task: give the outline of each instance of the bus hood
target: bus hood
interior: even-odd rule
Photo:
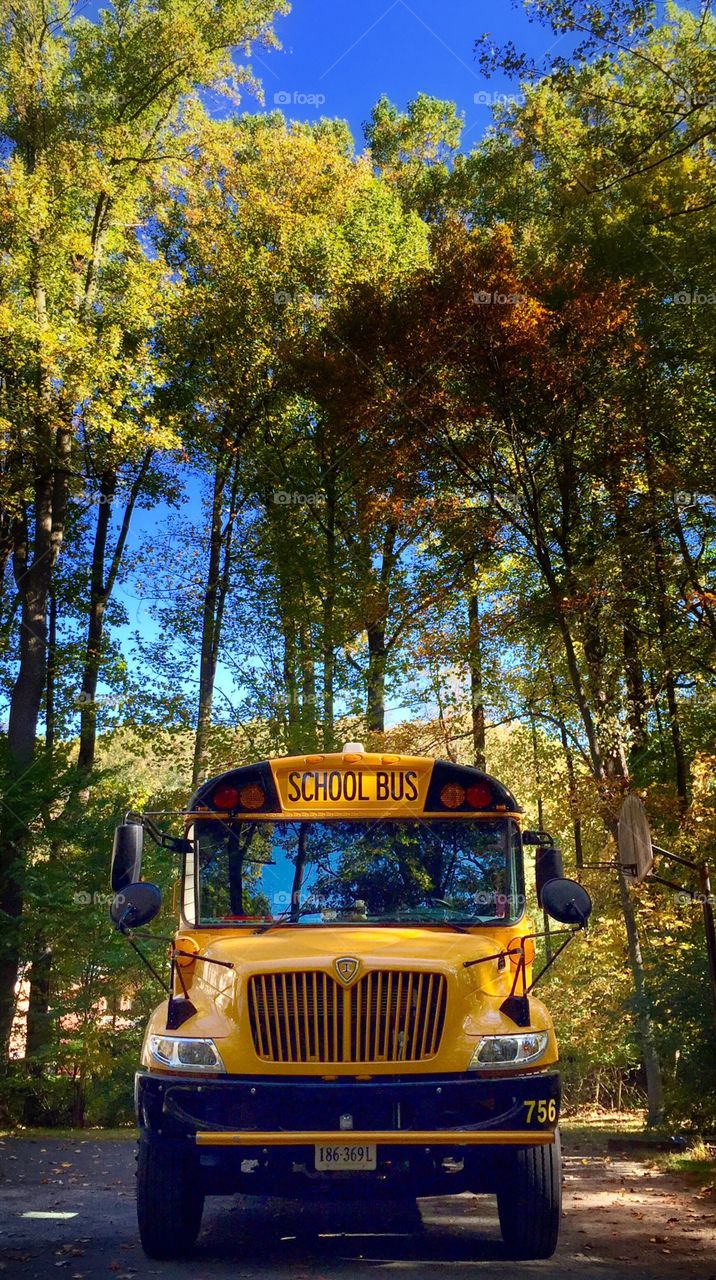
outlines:
[[[175,1034],[215,1039],[228,1073],[249,1075],[352,1074],[363,1069],[371,1073],[465,1071],[479,1035],[513,1033],[518,1029],[501,1008],[512,987],[516,969],[499,952],[530,925],[524,921],[518,926],[491,927],[477,934],[438,928],[394,926],[280,927],[257,934],[182,934],[178,940],[200,942],[203,956],[182,971],[195,1012]],[[539,1000],[530,997],[531,1026],[552,1030],[549,1016]],[[149,1029],[155,1033],[164,1030],[167,1005],[157,1011]],[[336,1016],[344,1030],[335,1030],[334,1048],[342,1041],[340,1051],[326,1054],[322,1049],[333,1035]],[[356,1025],[370,1024],[356,1041]],[[392,1052],[378,1051],[379,1044],[394,1046]],[[485,962],[466,966],[467,962],[481,959]]]

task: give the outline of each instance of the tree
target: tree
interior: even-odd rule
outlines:
[[[261,0],[227,0],[219,6],[200,4],[188,15],[182,2],[163,5],[125,0],[101,14],[96,25],[58,6],[27,1],[3,7],[0,67],[0,118],[3,135],[2,184],[3,188],[1,314],[3,337],[2,415],[6,423],[6,485],[11,474],[14,488],[7,527],[19,600],[19,665],[10,705],[8,747],[11,777],[17,780],[32,764],[46,671],[47,610],[52,578],[63,540],[78,449],[76,422],[83,416],[96,432],[112,431],[117,445],[128,433],[121,406],[136,395],[134,353],[123,348],[117,314],[141,293],[154,264],[142,252],[136,229],[149,211],[152,185],[166,164],[184,158],[179,133],[183,119],[198,109],[198,88],[213,84],[234,92],[249,73],[232,65],[231,47],[271,38],[270,21],[280,5]],[[18,953],[17,924],[22,908],[24,817],[6,815],[0,876],[0,907],[8,921],[0,967],[0,1041],[5,1044],[12,1014]],[[153,444],[151,422],[142,427],[145,449]]]

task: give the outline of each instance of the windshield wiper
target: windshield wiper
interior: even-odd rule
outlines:
[[[448,918],[443,918],[421,915],[402,915],[390,917],[371,918],[370,923],[399,925],[404,924],[439,925],[448,927],[460,933],[468,933],[469,931],[466,927]]]
[[[256,934],[261,934],[267,932],[280,925],[296,923],[302,916],[310,914],[319,914],[321,909],[314,905],[305,904],[295,913],[292,908],[289,908],[274,920],[269,921],[255,931]],[[333,921],[321,921],[321,923],[336,923]]]

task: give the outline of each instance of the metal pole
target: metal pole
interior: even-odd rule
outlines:
[[[652,843],[652,848],[653,852],[665,857],[671,861],[676,862],[691,869],[699,869],[701,864],[693,860],[684,857],[663,849]]]
[[[711,895],[710,869],[707,863],[703,863],[700,868],[700,876],[703,899],[703,909],[712,996],[714,1019],[716,1024],[716,930]]]

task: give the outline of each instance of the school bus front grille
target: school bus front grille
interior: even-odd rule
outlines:
[[[268,1062],[329,1064],[344,1063],[412,1062],[429,1060],[438,1053],[444,1024],[447,993],[446,977],[438,973],[384,970],[373,970],[365,974],[348,989],[323,970],[251,975],[248,986],[249,1015],[254,1047],[259,1058]]]

